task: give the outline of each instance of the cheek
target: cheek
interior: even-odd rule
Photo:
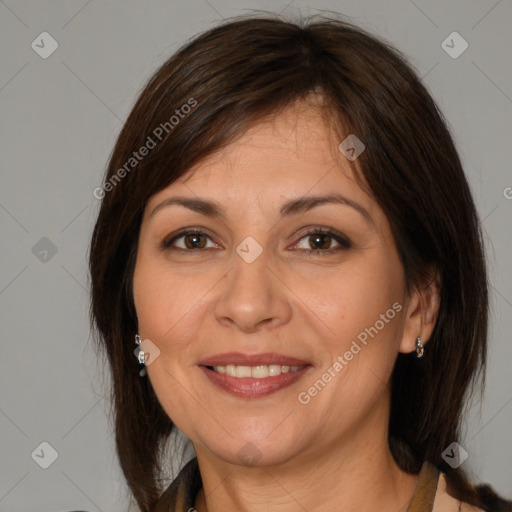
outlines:
[[[143,259],[134,274],[134,299],[141,336],[148,337],[156,342],[161,340],[165,337],[165,333],[171,329],[174,322],[185,314],[184,307],[184,300],[177,301],[175,297],[184,297],[182,288],[184,284],[172,276],[167,275],[154,266],[145,265]]]
[[[401,325],[401,317],[398,313],[403,299],[403,283],[400,266],[395,264],[391,258],[381,257],[377,254],[367,258],[362,258],[345,267],[340,267],[340,272],[332,273],[323,279],[312,280],[306,279],[301,286],[303,296],[308,298],[308,306],[327,327],[330,334],[328,338],[338,350],[362,333],[376,325],[378,331],[394,338]]]
[[[193,304],[199,303],[201,297],[193,293],[187,293],[192,287],[189,279],[180,278],[176,272],[171,272],[154,259],[141,252],[138,258],[134,273],[133,284],[134,301],[137,314],[139,335],[144,339],[148,338],[160,348],[159,361],[146,367],[150,381],[159,401],[171,419],[181,428],[189,428],[186,415],[181,414],[180,411],[187,411],[190,396],[179,383],[188,380],[187,372],[193,361],[193,356],[187,324],[187,320]],[[174,391],[169,394],[170,386]]]
[[[172,327],[169,323],[171,318],[175,317],[178,312],[174,309],[180,305],[172,298],[182,294],[179,281],[173,278],[159,265],[142,250],[138,254],[134,273],[133,284],[134,301],[137,314],[140,335],[149,338],[158,343],[165,331]]]
[[[379,264],[366,266],[364,271],[351,273],[345,280],[343,292],[338,293],[335,300],[342,304],[344,313],[335,326],[343,333],[343,342],[337,345],[335,358],[341,355],[346,365],[346,376],[354,385],[354,389],[363,392],[375,385],[379,388],[388,381],[397,355],[403,327],[403,292],[401,268],[390,259],[380,259]]]
[[[301,398],[312,401],[308,406],[316,415],[336,424],[347,422],[347,429],[351,421],[357,421],[371,410],[386,391],[398,351],[403,325],[403,307],[399,293],[394,285],[361,273],[354,272],[337,282],[331,282],[328,300],[318,300],[315,306],[322,314],[322,319],[329,327],[330,335],[324,339],[322,364],[314,378],[305,384],[302,390],[305,394]],[[347,416],[348,410],[354,413]]]
[[[188,350],[193,332],[197,327],[196,318],[203,314],[206,306],[205,294],[215,286],[215,276],[208,272],[195,273],[187,273],[174,269],[164,262],[155,259],[142,253],[137,262],[134,274],[133,290],[139,328],[139,334],[150,339],[162,349],[183,346],[179,351],[166,351],[170,353],[183,355],[183,350]]]

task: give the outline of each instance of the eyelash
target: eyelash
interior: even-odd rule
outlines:
[[[320,249],[293,249],[304,252],[310,255],[320,256],[343,250],[351,249],[351,243],[348,238],[340,233],[331,230],[320,228],[315,228],[302,235],[296,245],[309,236],[318,235],[326,235],[335,241],[340,245],[336,247],[324,250]],[[161,244],[161,250],[167,250],[185,252],[201,252],[206,249],[185,249],[171,246],[175,241],[188,235],[203,235],[211,240],[211,237],[203,231],[199,229],[189,229],[180,232],[169,238],[164,239]]]

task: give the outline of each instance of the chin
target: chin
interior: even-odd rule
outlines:
[[[227,434],[220,439],[217,437],[214,442],[205,442],[199,443],[217,458],[234,465],[249,467],[261,467],[274,466],[285,464],[300,453],[301,446],[305,442],[297,436],[293,436],[292,433],[284,430],[278,433],[274,431],[265,429],[266,433],[263,435],[248,435],[247,430],[239,434],[233,433],[232,437]],[[196,443],[193,443],[197,453],[198,449]]]

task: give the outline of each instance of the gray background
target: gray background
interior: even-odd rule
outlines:
[[[0,275],[0,303],[2,322],[0,409],[1,444],[0,511],[128,510],[128,493],[114,455],[113,438],[107,417],[105,387],[108,383],[92,349],[88,321],[87,248],[99,203],[93,196],[93,189],[101,184],[103,171],[116,137],[140,89],[153,72],[183,42],[223,18],[260,8],[294,17],[324,9],[340,12],[361,26],[388,39],[410,58],[444,113],[454,133],[475,196],[487,242],[493,306],[488,377],[488,384],[481,407],[472,408],[464,445],[469,455],[465,465],[477,480],[490,482],[501,492],[512,499],[512,402],[512,347],[509,334],[512,328],[511,219],[512,208],[511,137],[512,120],[510,0],[434,1],[419,0],[367,1],[277,1],[191,0],[187,2],[74,0],[70,1],[0,0],[1,55],[0,94],[2,181],[0,192],[0,222],[3,242]],[[440,44],[454,31],[458,31],[470,47],[456,59],[448,55]],[[44,60],[30,45],[44,30],[58,42],[58,49]],[[51,456],[49,448],[37,448],[46,440],[59,454],[48,470],[38,466]]]

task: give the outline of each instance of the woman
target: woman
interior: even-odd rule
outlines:
[[[461,165],[445,123],[430,95],[397,51],[348,23],[333,19],[289,23],[276,19],[251,17],[227,22],[192,40],[165,63],[145,87],[122,130],[110,160],[105,182],[96,192],[103,200],[91,243],[92,317],[112,367],[117,453],[131,491],[142,511],[314,510],[447,511],[512,510],[489,486],[471,486],[462,464],[467,454],[458,441],[464,405],[485,366],[487,323],[487,284],[478,218]],[[175,426],[191,440],[196,454],[164,493],[165,450]],[[139,376],[137,364],[145,365]]]

